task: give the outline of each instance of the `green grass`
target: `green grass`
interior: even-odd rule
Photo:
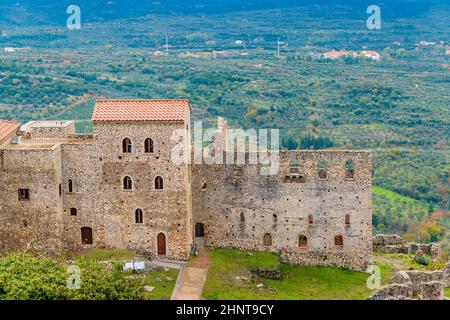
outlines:
[[[444,293],[445,297],[450,298],[450,287],[448,287],[444,289]]]
[[[426,270],[427,267],[418,263],[414,261],[414,254],[409,254],[385,253],[373,252],[373,258],[374,262],[380,267],[382,273],[383,281],[386,277],[390,278],[396,270],[405,270],[409,269],[420,270]]]
[[[169,300],[172,294],[178,275],[179,269],[161,268],[159,270],[145,274],[145,285],[155,287],[153,291],[145,293],[145,299],[150,300]],[[90,250],[83,251],[76,254],[77,257],[83,257],[90,258],[97,261],[124,261],[133,260],[134,256],[134,252],[129,250],[121,249],[88,249]]]
[[[372,293],[366,286],[368,274],[338,268],[316,267],[292,266],[284,264],[280,264],[278,255],[269,253],[239,251],[230,249],[213,249],[210,256],[211,264],[203,293],[205,299],[217,300],[246,299],[266,300],[270,299],[283,300],[320,300],[324,299],[345,300],[354,300],[367,299]],[[281,267],[282,279],[278,280],[265,279],[251,274],[249,268],[255,266],[266,268]],[[264,288],[257,288],[257,284],[263,284]]]
[[[152,272],[146,274],[146,285],[155,287],[152,292],[146,292],[145,298],[149,300],[169,300],[171,296],[178,276],[179,270],[166,268],[158,271]]]
[[[121,249],[88,249],[90,250],[83,251],[76,254],[78,256],[89,258],[98,261],[123,261],[132,260],[134,257],[134,252],[129,250]]]

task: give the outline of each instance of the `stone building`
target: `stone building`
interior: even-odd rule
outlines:
[[[30,247],[58,252],[92,247],[107,248],[126,248],[146,253],[155,258],[187,260],[195,237],[204,237],[205,245],[280,252],[283,260],[296,264],[341,266],[364,271],[370,262],[372,246],[371,225],[371,158],[368,152],[338,151],[279,151],[279,172],[275,175],[260,175],[261,164],[204,164],[174,163],[171,156],[175,146],[181,142],[173,139],[173,131],[184,130],[190,138],[190,106],[187,100],[104,100],[96,102],[93,115],[93,134],[77,134],[72,121],[54,121],[30,122],[23,125],[8,121],[0,121],[0,171],[1,245],[22,249]],[[182,140],[183,148],[191,155],[191,138]],[[217,129],[226,136],[227,124],[222,118]]]

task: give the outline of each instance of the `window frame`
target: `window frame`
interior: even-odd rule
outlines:
[[[31,193],[29,188],[19,188],[18,191],[18,201],[23,202],[30,201],[31,199]],[[25,195],[25,197],[22,196]]]
[[[143,210],[139,208],[138,207],[135,211],[135,224],[136,224],[140,225],[144,223]]]
[[[156,176],[154,179],[154,190],[156,191],[160,191],[164,190],[164,178],[161,176]]]
[[[155,152],[155,146],[154,142],[152,138],[146,138],[144,142],[144,153],[147,154],[154,154]]]
[[[122,187],[123,191],[133,191],[133,179],[129,176],[125,176],[122,180]],[[127,181],[129,181],[129,187],[128,189],[128,185]]]
[[[132,140],[129,138],[124,138],[122,141],[122,154],[131,154],[133,153],[133,149],[132,144],[133,146]]]

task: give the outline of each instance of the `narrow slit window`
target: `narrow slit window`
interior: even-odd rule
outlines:
[[[28,189],[19,189],[18,192],[18,197],[19,201],[29,201],[30,199],[30,190]]]
[[[151,138],[147,138],[145,141],[145,153],[154,153],[154,143],[152,139]]]
[[[155,189],[158,190],[163,190],[164,186],[164,182],[162,177],[159,176],[155,178]]]
[[[123,186],[124,190],[132,190],[132,179],[128,176],[126,176],[123,181]]]
[[[138,224],[142,224],[143,222],[143,211],[140,209],[136,209],[135,214],[135,222]]]

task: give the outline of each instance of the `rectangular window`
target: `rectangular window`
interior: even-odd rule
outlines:
[[[18,192],[18,200],[21,201],[29,201],[30,199],[30,193],[29,189],[19,189]]]

